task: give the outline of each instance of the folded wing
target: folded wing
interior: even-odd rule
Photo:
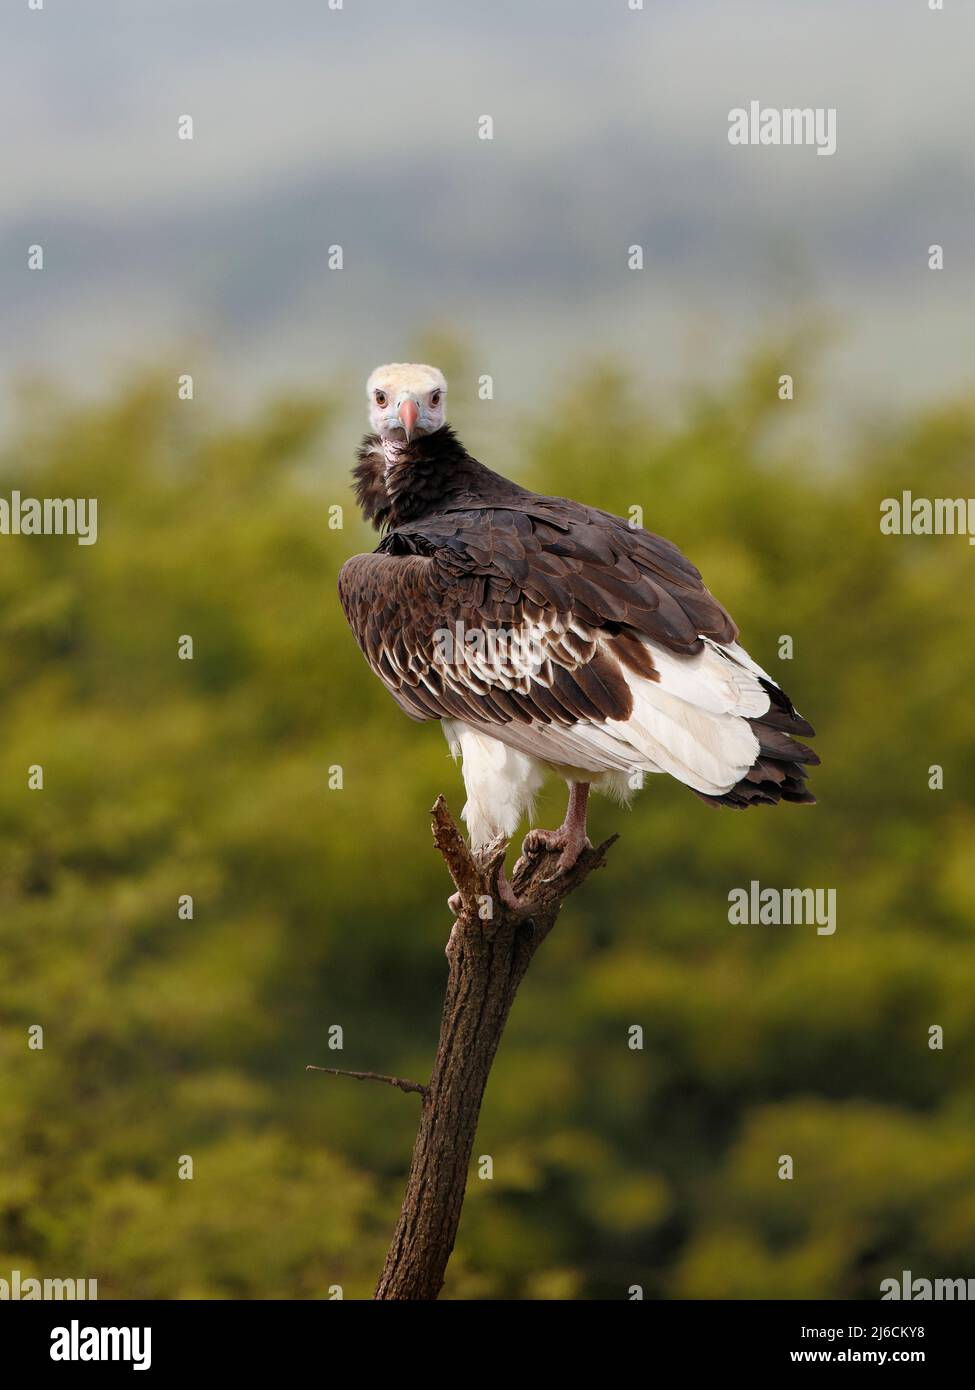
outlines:
[[[589,773],[669,772],[708,800],[733,807],[784,800],[813,801],[805,783],[805,766],[819,760],[793,736],[813,733],[772,679],[739,647],[735,624],[702,583],[699,573],[673,544],[600,511],[563,499],[534,497],[517,509],[493,505],[448,511],[392,532],[374,554],[353,557],[342,569],[338,588],[348,620],[368,661],[404,710],[414,719],[457,719],[545,762]]]

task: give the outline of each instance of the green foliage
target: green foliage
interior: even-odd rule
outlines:
[[[0,492],[99,498],[99,542],[0,536],[0,631],[4,661],[0,763],[0,1271],[98,1278],[101,1297],[312,1297],[369,1295],[394,1221],[415,1126],[415,1097],[304,1072],[306,1062],[427,1075],[442,995],[449,884],[431,848],[426,811],[441,789],[459,811],[463,791],[438,727],[409,724],[364,666],[336,603],[335,575],[346,556],[375,543],[354,518],[346,471],[354,443],[326,401],[283,401],[246,427],[220,423],[152,381],[105,407],[35,400],[2,464]],[[631,506],[690,553],[740,623],[744,641],[818,727],[817,807],[716,813],[669,779],[653,778],[631,812],[598,802],[593,833],[623,832],[609,867],[573,899],[522,988],[488,1091],[476,1151],[494,1157],[494,1181],[472,1177],[448,1297],[619,1298],[639,1283],[648,1295],[874,1297],[886,1275],[975,1276],[973,924],[970,594],[974,556],[962,538],[881,537],[878,504],[906,487],[928,496],[968,495],[975,422],[970,402],[867,437],[845,468],[780,450],[774,367],[758,358],[732,390],[690,404],[679,427],[667,425],[610,369],[525,430],[504,461],[527,483],[626,513]],[[837,888],[839,930],[729,925],[726,894],[755,878],[764,885]],[[539,821],[560,819],[562,790],[551,788]],[[474,452],[482,418],[472,403],[464,423]],[[27,766],[44,765],[44,791],[27,790]],[[176,659],[180,635],[193,635],[194,660]],[[777,659],[781,633],[795,638],[794,660]],[[32,1024],[44,1025],[44,1051],[27,1050]],[[928,789],[932,763],[945,766],[945,790]],[[793,1155],[795,1179],[778,1179],[779,1155]],[[345,529],[328,529],[332,504],[345,506]],[[944,1051],[928,1049],[931,1025],[945,1028]],[[178,1180],[180,1155],[193,1156],[194,1180]],[[332,1024],[344,1028],[344,1051],[328,1050]],[[643,1026],[644,1050],[627,1047],[631,1025]],[[194,896],[193,920],[176,916],[184,893]]]

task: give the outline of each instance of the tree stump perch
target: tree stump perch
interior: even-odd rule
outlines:
[[[378,1300],[435,1300],[440,1293],[460,1220],[479,1113],[489,1074],[517,990],[531,961],[555,923],[564,900],[602,865],[616,835],[596,848],[586,847],[571,870],[555,875],[558,852],[544,851],[517,861],[511,884],[521,903],[517,911],[506,906],[498,891],[498,876],[503,866],[507,842],[501,839],[477,855],[468,848],[441,795],[432,810],[434,841],[458,890],[451,904],[460,903],[447,946],[448,976],[436,1059],[429,1084],[403,1083],[398,1078],[374,1077],[421,1094],[421,1116],[399,1219],[374,1296]]]

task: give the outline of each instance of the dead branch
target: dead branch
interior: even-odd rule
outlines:
[[[400,1216],[374,1296],[378,1300],[435,1300],[440,1292],[459,1223],[482,1098],[514,997],[530,962],[555,923],[563,902],[596,869],[602,867],[615,835],[597,848],[587,848],[570,871],[554,877],[558,853],[547,852],[517,861],[511,883],[520,901],[518,911],[505,906],[497,889],[507,843],[499,841],[477,856],[470,851],[441,796],[432,809],[434,841],[456,885],[457,916],[447,945],[448,975],[437,1054],[429,1084],[405,1083],[422,1094],[421,1115]]]
[[[344,1076],[359,1080],[371,1080],[388,1084],[405,1092],[415,1092],[422,1095],[426,1093],[427,1087],[420,1083],[405,1079],[369,1071],[357,1071],[318,1066],[309,1063],[305,1070],[318,1072],[338,1076]]]

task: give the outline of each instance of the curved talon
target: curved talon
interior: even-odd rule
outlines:
[[[533,857],[541,852],[564,848],[564,836],[562,830],[551,831],[536,828],[528,831],[524,839],[521,852],[528,857]]]
[[[573,868],[584,850],[593,848],[586,834],[573,833],[572,829],[563,826],[557,831],[535,830],[529,831],[523,844],[523,854],[532,857],[541,850],[552,852],[562,850],[553,873],[540,881],[550,883]]]
[[[448,908],[455,916],[459,916],[462,910],[463,905],[461,893],[458,891],[448,897],[447,902]]]
[[[521,912],[525,910],[525,905],[515,893],[505,874],[503,863],[499,870],[497,882],[498,895],[503,905],[513,912]]]

